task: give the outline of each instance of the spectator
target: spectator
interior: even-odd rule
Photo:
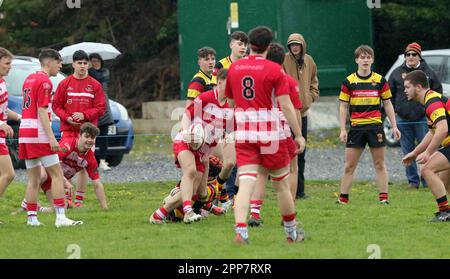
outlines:
[[[307,45],[305,40],[301,34],[293,33],[288,37],[287,46],[289,51],[286,55],[283,65],[285,72],[296,80],[299,85],[299,93],[302,106],[301,114],[302,118],[302,134],[306,141],[307,139],[307,129],[308,125],[307,116],[308,110],[313,102],[317,100],[319,96],[317,73],[317,67],[312,57],[307,54]],[[305,185],[304,174],[306,149],[304,152],[298,155],[298,184],[296,196],[297,199],[305,199],[310,197],[305,194]]]
[[[104,62],[101,56],[97,53],[93,53],[89,55],[91,66],[88,71],[89,75],[98,81],[102,86],[103,90],[105,94],[106,104],[106,111],[104,115],[99,118],[98,123],[98,128],[100,129],[100,133],[96,144],[99,148],[98,158],[99,160],[99,169],[106,171],[111,169],[106,161],[106,157],[109,143],[108,142],[108,127],[114,123],[112,115],[109,101],[108,90],[108,85],[110,78],[110,73],[108,69],[104,67]]]
[[[393,97],[393,103],[396,114],[397,125],[402,135],[400,143],[404,155],[409,153],[422,141],[428,130],[424,106],[418,102],[413,100],[408,100],[405,93],[404,80],[406,74],[414,70],[422,70],[428,77],[431,90],[442,93],[442,86],[436,74],[427,64],[421,56],[421,46],[416,42],[408,44],[404,52],[405,62],[393,71],[389,79],[389,83]],[[410,165],[406,166],[406,175],[410,189],[418,189],[421,180],[423,187],[428,187],[424,178],[420,178],[416,162],[412,161]]]

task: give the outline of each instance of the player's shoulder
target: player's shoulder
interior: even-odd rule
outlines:
[[[429,90],[425,95],[425,99],[424,97],[425,103],[426,105],[433,102],[440,101],[442,100],[442,96],[441,94],[436,92],[432,90]]]
[[[88,75],[88,82],[96,87],[101,87],[101,85],[99,81],[98,81],[94,78]]]
[[[380,74],[376,72],[372,72],[372,79],[376,81],[377,82],[386,82],[385,78]]]
[[[62,139],[61,139],[59,143],[61,150],[64,153],[66,153],[74,149],[74,146],[75,148],[77,138],[73,137],[66,137]]]

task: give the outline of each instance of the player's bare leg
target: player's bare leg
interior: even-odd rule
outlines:
[[[289,166],[281,169],[269,171],[272,181],[273,186],[276,191],[281,215],[282,215],[283,223],[288,242],[290,243],[304,240],[304,232],[302,228],[298,228],[297,225],[295,206],[293,198],[290,191],[290,186],[288,181],[289,175]]]
[[[223,155],[224,157],[222,170],[219,174],[217,179],[220,196],[221,205],[224,210],[228,210],[232,205],[234,201],[230,200],[228,194],[226,190],[225,184],[228,179],[229,178],[236,163],[235,145],[233,141],[228,143],[226,141],[223,145]]]
[[[375,148],[370,148],[370,152],[371,152],[375,170],[376,172],[376,180],[379,190],[379,203],[385,205],[389,204],[388,193],[388,176],[387,171],[384,160],[385,156],[385,147],[379,147]]]
[[[429,159],[427,163],[423,166],[422,171],[422,175],[425,179],[429,188],[436,199],[439,210],[435,217],[432,221],[450,221],[450,209],[448,205],[448,202],[446,193],[446,189],[443,182],[439,176],[438,173],[443,171],[450,170],[450,163],[446,157],[440,152],[434,152]]]
[[[298,167],[297,156],[296,156],[291,160],[290,165],[290,172],[289,179],[290,191],[294,201],[294,204],[296,199],[295,200],[297,189],[298,171]]]
[[[255,188],[251,196],[250,203],[250,217],[248,221],[248,225],[252,227],[256,227],[260,226],[263,222],[260,215],[260,211],[262,207],[264,199],[267,180],[268,180],[268,172],[265,168],[261,167],[259,172],[257,176]]]
[[[40,226],[44,224],[40,223],[37,217],[37,210],[38,212],[37,201],[40,182],[41,166],[39,165],[32,168],[27,168],[27,173],[28,179],[26,192],[25,197],[27,204],[28,218],[27,225],[34,226]]]
[[[83,169],[77,173],[77,178],[76,193],[74,205],[74,208],[82,207],[83,205],[84,200],[84,196],[87,190],[87,186],[89,178],[86,170],[84,169]]]
[[[242,166],[238,168],[238,174],[240,185],[240,189],[235,199],[235,206],[234,210],[235,218],[235,228],[236,236],[234,241],[239,244],[243,244],[248,242],[247,216],[249,209],[249,205],[251,196],[255,188],[257,176],[260,166],[255,164],[248,165]]]
[[[345,159],[344,172],[341,181],[340,194],[339,198],[337,202],[343,204],[347,204],[349,200],[349,192],[352,184],[354,173],[361,155],[364,150],[363,148],[345,148]]]
[[[7,187],[13,180],[15,176],[15,172],[12,164],[11,157],[8,155],[0,155],[0,198],[4,193]]]
[[[450,192],[450,170],[446,170],[439,172],[439,176],[444,184],[444,185],[446,189],[447,194],[449,194]]]
[[[62,171],[59,163],[54,165],[45,168],[52,180],[51,189],[56,216],[55,225],[57,228],[62,227],[80,225],[84,223],[81,221],[75,221],[70,219],[66,217],[65,213],[64,186],[64,179]]]

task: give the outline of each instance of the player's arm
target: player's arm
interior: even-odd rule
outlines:
[[[419,155],[424,152],[431,142],[431,141],[433,137],[433,133],[430,129],[428,132],[420,143],[421,144],[418,144],[414,150],[407,154],[402,158],[402,163],[406,166],[410,165],[418,156]]]
[[[82,112],[80,112],[84,114],[84,119],[85,119],[90,122],[92,122],[96,120],[105,114],[106,110],[106,99],[105,94],[100,84],[98,84],[98,85],[95,92],[95,97],[93,103],[93,107]]]
[[[291,101],[289,95],[280,95],[277,97],[277,101],[279,102],[281,110],[282,110],[283,114],[287,120],[290,127],[294,134],[296,143],[297,143],[298,151],[299,153],[303,153],[303,152],[305,148],[306,142],[302,135],[301,130],[301,122],[298,122],[296,113]]]
[[[424,152],[426,152],[431,156],[440,146],[442,142],[448,134],[448,127],[446,119],[442,119],[435,123],[436,128],[431,140]]]
[[[67,87],[65,79],[61,82],[60,82],[53,97],[52,102],[52,109],[55,114],[62,120],[60,121],[65,121],[72,125],[70,121],[74,122],[73,121],[71,114],[67,113],[64,108],[64,104],[66,103],[66,99],[65,96],[66,92],[64,92]]]
[[[398,140],[400,139],[401,135],[400,131],[398,130],[395,116],[395,113],[391,100],[389,99],[385,100],[383,100],[383,105],[385,109],[385,111],[391,123],[392,130],[394,135],[395,139]]]
[[[50,120],[49,120],[47,107],[39,107],[38,110],[38,115],[42,125],[44,132],[45,132],[49,139],[49,143],[52,151],[57,153],[60,149],[60,147],[57,141],[51,128]]]
[[[21,114],[19,114],[13,111],[8,108],[7,110],[7,114],[8,118],[9,119],[13,120],[17,122],[20,122],[22,117]]]
[[[108,208],[106,197],[103,184],[102,183],[100,180],[101,179],[96,179],[92,181],[94,189],[94,191],[100,204],[101,208],[107,210]]]
[[[347,112],[349,108],[349,103],[344,101],[340,101],[339,112],[339,113],[340,133],[339,138],[341,142],[345,144],[347,141],[346,120],[347,122]]]

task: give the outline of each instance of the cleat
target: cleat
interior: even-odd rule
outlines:
[[[388,200],[383,200],[378,203],[381,205],[389,205],[390,204]]]
[[[0,226],[4,225],[4,222],[0,221]]]
[[[248,245],[249,243],[249,242],[248,238],[243,238],[241,234],[236,234],[236,235],[233,240],[234,243],[238,245]]]
[[[301,242],[305,240],[305,232],[303,228],[296,228],[295,233],[287,237],[287,242],[290,243]]]
[[[336,202],[336,204],[345,205],[349,204],[348,203],[348,202],[341,201],[339,198]]]
[[[436,211],[435,216],[431,221],[432,222],[443,222],[450,221],[450,210],[446,210],[448,211],[438,212],[437,213]]]
[[[225,209],[221,207],[213,206],[211,210],[211,213],[217,216],[225,215],[226,211]]]
[[[198,214],[197,214],[193,211],[191,211],[187,213],[184,215],[183,223],[188,224],[199,221],[202,219],[202,216]]]
[[[152,214],[149,219],[149,222],[152,224],[157,224],[161,225],[162,224],[166,224],[167,222],[167,220],[165,219],[160,219],[154,218],[154,215],[153,217],[154,214]]]
[[[59,217],[57,217],[55,221],[55,225],[57,228],[62,227],[73,226],[82,225],[83,223],[83,221],[78,221],[72,220],[66,217],[57,218]]]
[[[248,221],[248,225],[252,227],[257,227],[262,226],[263,222],[264,221],[260,218],[258,218],[250,217]],[[283,226],[283,221],[282,224]]]
[[[110,171],[111,169],[112,168],[108,166],[110,165],[104,160],[100,160],[100,163],[98,167],[99,169],[105,172],[106,171]]]
[[[44,224],[38,221],[33,222],[29,221],[27,221],[27,226],[31,226],[35,227],[40,226],[44,226]]]

